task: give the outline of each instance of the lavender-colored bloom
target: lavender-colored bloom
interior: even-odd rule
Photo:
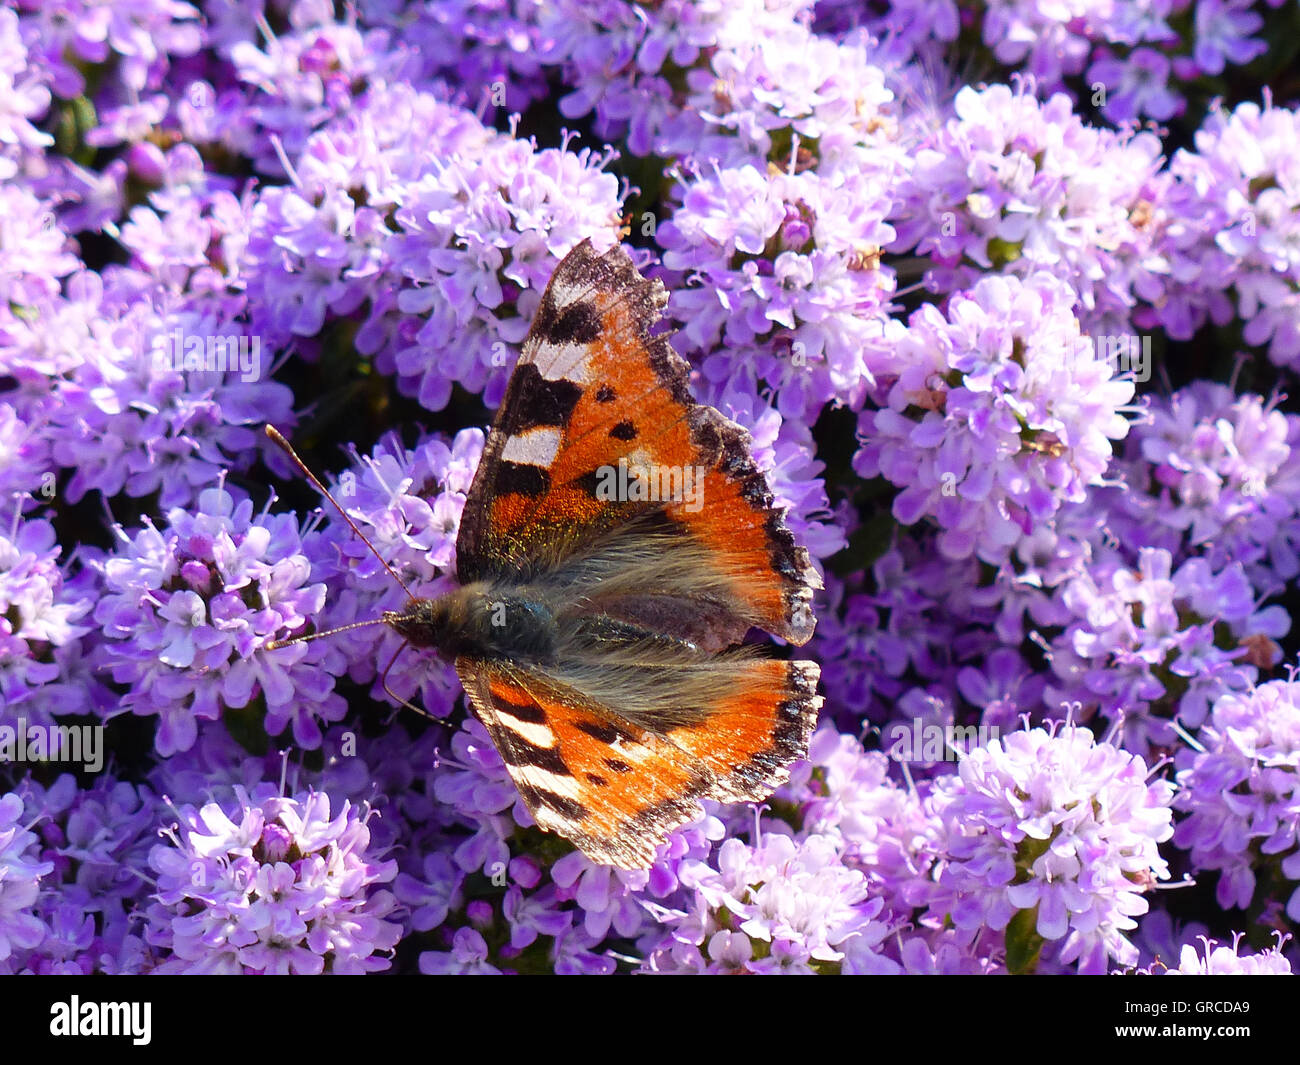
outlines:
[[[32,120],[40,120],[48,110],[51,98],[47,85],[48,74],[30,63],[19,18],[16,12],[6,8],[0,12],[0,181],[15,176],[25,153],[35,154],[54,143],[53,138],[33,125]]]
[[[421,955],[418,963],[420,972],[426,975],[497,975],[502,971],[487,962],[488,950],[486,942],[480,932],[470,928],[460,928],[455,934],[452,950],[448,952],[426,952]]]
[[[38,313],[0,326],[0,369],[19,380],[28,423],[45,424],[54,465],[73,471],[65,492],[73,503],[93,489],[110,496],[123,492],[138,497],[158,492],[163,506],[191,506],[199,490],[213,483],[223,470],[249,468],[258,454],[258,430],[265,421],[288,423],[292,396],[287,387],[266,379],[271,354],[219,305],[163,314],[158,306],[169,301],[153,282],[142,281],[143,292],[131,286],[134,272],[116,275],[108,288],[100,275],[86,272],[69,279],[64,295],[43,302]]]
[[[1143,114],[1164,122],[1181,112],[1184,103],[1179,95],[1166,86],[1173,66],[1165,55],[1151,48],[1139,48],[1123,58],[1105,55],[1095,60],[1088,70],[1090,83],[1104,85],[1107,90],[1105,109],[1107,116],[1116,123],[1136,122]]]
[[[50,68],[53,90],[63,98],[79,96],[86,88],[82,65],[93,68],[115,60],[113,84],[125,95],[158,85],[172,57],[191,56],[201,45],[197,8],[179,0],[129,0],[123,3],[109,3],[104,0],[71,0],[57,5],[31,4],[34,36],[40,43],[41,60]]]
[[[8,528],[0,531],[0,723],[13,727],[18,716],[30,724],[51,722],[52,715],[85,712],[92,707],[105,708],[112,703],[99,683],[88,678],[78,664],[83,651],[82,640],[93,629],[88,623],[95,590],[95,574],[87,569],[67,570],[59,564],[60,549],[53,526],[43,519],[22,520],[16,512]]]
[[[1236,933],[1231,946],[1219,943],[1212,939],[1202,937],[1203,951],[1189,944],[1183,947],[1177,968],[1162,969],[1153,966],[1152,972],[1167,975],[1293,975],[1291,963],[1282,952],[1282,942],[1272,948],[1253,954],[1239,954],[1242,933]]]
[[[1123,415],[1134,389],[1081,333],[1071,308],[1075,294],[1062,282],[1044,273],[1022,282],[1015,277],[989,277],[951,301],[946,317],[930,304],[918,311],[895,349],[896,373],[884,410],[864,412],[861,429],[864,445],[855,458],[855,468],[863,477],[882,475],[903,489],[892,504],[895,518],[908,525],[930,515],[940,526],[939,548],[952,559],[974,554],[995,566],[1003,562],[1020,539],[1051,518],[1063,503],[1083,501],[1088,485],[1099,483],[1111,458],[1111,439],[1123,438],[1129,427]]]
[[[52,207],[19,184],[0,180],[0,299],[11,312],[41,305],[57,293],[59,280],[76,270],[80,262],[71,251],[68,235],[59,225]]]
[[[245,106],[251,134],[249,142],[257,168],[265,173],[282,175],[283,166],[275,146],[279,143],[290,159],[296,157],[311,134],[336,117],[352,111],[356,94],[372,81],[383,82],[402,60],[390,46],[388,32],[382,29],[361,30],[356,23],[356,12],[350,12],[344,22],[335,22],[330,6],[310,2],[295,4],[295,17],[284,32],[266,37],[237,4],[226,9],[227,21],[216,31],[226,37],[223,47],[239,81],[251,95]]]
[[[808,779],[797,769],[785,790],[800,803],[804,830],[839,840],[843,865],[861,871],[867,879],[873,897],[883,899],[886,906],[879,919],[893,925],[909,922],[915,911],[926,907],[935,896],[934,876],[942,856],[943,828],[937,813],[942,800],[923,782],[924,792],[901,786],[889,776],[890,759],[882,752],[866,752],[855,738],[822,728],[810,744]]]
[[[416,877],[406,873],[399,873],[394,883],[394,894],[399,901],[410,908],[410,925],[417,931],[426,931],[439,927],[447,919],[448,913],[462,906],[461,888],[464,876],[453,864],[446,854],[436,853],[425,857],[421,877]]]
[[[1178,556],[1199,553],[1217,567],[1234,561],[1242,564],[1257,586],[1265,587],[1279,579],[1288,580],[1300,572],[1300,417],[1278,410],[1278,398],[1234,394],[1227,386],[1199,380],[1166,399],[1156,398],[1131,433],[1120,487],[1106,492],[1112,534],[1132,547],[1163,547]]]
[[[646,914],[632,894],[637,889],[644,888],[649,879],[649,873],[637,871],[628,872],[594,864],[577,851],[557,861],[551,871],[552,878],[566,898],[573,898],[584,913],[584,929],[594,941],[599,941],[612,931],[622,938],[633,938],[640,932]]]
[[[684,353],[709,354],[722,343],[725,351],[706,362],[705,373],[716,381],[735,374],[737,362],[778,391],[777,408],[787,417],[811,421],[829,400],[857,404],[882,368],[884,311],[894,286],[892,274],[879,266],[880,249],[895,237],[885,219],[892,205],[883,180],[866,172],[853,179],[827,179],[814,172],[766,174],[751,165],[706,173],[686,190],[682,205],[658,231],[666,267],[689,278],[691,283],[674,291],[667,311],[682,323],[680,346]]]
[[[158,972],[239,973],[355,974],[386,969],[390,963],[386,956],[400,936],[400,925],[386,919],[397,905],[391,893],[381,887],[396,875],[396,863],[370,851],[369,814],[345,802],[332,819],[330,801],[319,792],[295,797],[241,792],[229,811],[216,803],[178,809],[169,844],[155,846],[149,860],[158,877],[155,901],[149,908],[148,943],[169,952]]]
[[[275,736],[292,726],[295,743],[311,749],[321,745],[320,721],[339,720],[347,710],[342,698],[333,692],[334,680],[322,641],[267,651],[264,644],[300,629],[324,606],[325,585],[311,582],[311,564],[302,552],[297,520],[289,515],[254,514],[249,500],[238,505],[219,487],[200,494],[198,513],[173,509],[161,531],[150,524],[131,537],[119,529],[121,544],[117,553],[100,565],[107,592],[93,613],[103,632],[102,660],[117,682],[131,685],[122,705],[137,714],[161,718],[154,745],[163,756],[189,749],[196,740],[199,720],[216,720],[224,711],[245,709],[257,696],[266,706],[265,731]]]
[[[1216,700],[1210,718],[1198,735],[1199,750],[1182,753],[1178,778],[1181,791],[1176,805],[1189,813],[1174,835],[1175,844],[1189,850],[1196,869],[1220,871],[1216,894],[1220,906],[1246,908],[1252,904],[1257,884],[1256,870],[1279,863],[1280,873],[1290,882],[1300,881],[1300,790],[1297,786],[1300,763],[1300,685],[1292,681],[1270,681],[1242,694],[1229,693]],[[1287,901],[1287,914],[1295,921],[1300,913],[1300,887],[1295,887]]]
[[[936,906],[960,929],[973,931],[983,926],[1002,931],[1018,913],[1032,913],[1032,932],[1044,942],[1060,941],[1059,962],[1077,962],[1080,973],[1106,972],[1108,959],[1133,965],[1138,954],[1124,934],[1149,907],[1142,893],[1169,873],[1157,845],[1173,836],[1171,801],[1174,786],[1162,780],[1148,782],[1145,762],[1107,743],[1096,743],[1088,730],[1070,726],[1053,733],[1040,728],[1016,733],[969,752],[959,765],[959,784],[942,812],[947,832],[946,859],[938,884],[946,899]]]
[[[813,834],[798,842],[785,835],[766,834],[760,845],[752,847],[737,839],[728,839],[718,851],[716,869],[699,862],[683,873],[683,883],[695,893],[686,912],[670,915],[671,938],[646,964],[654,971],[766,972],[811,973],[819,971],[869,972],[896,971],[896,966],[877,952],[889,928],[876,919],[883,907],[883,899],[869,899],[869,887],[864,874],[841,863],[839,845],[832,838]],[[720,932],[742,933],[745,939],[718,938]]]
[[[0,966],[9,968],[9,960],[15,952],[35,948],[45,936],[46,929],[42,921],[31,911],[39,892],[41,879],[51,873],[54,867],[52,862],[40,860],[34,851],[38,839],[25,824],[23,799],[16,793],[0,795]]]
[[[1052,642],[1051,665],[1061,684],[1047,689],[1048,705],[1077,702],[1082,706],[1097,705],[1103,714],[1122,721],[1124,744],[1144,754],[1150,745],[1176,744],[1173,721],[1188,729],[1200,726],[1212,701],[1226,692],[1247,690],[1257,675],[1256,659],[1273,665],[1271,638],[1286,634],[1291,620],[1279,605],[1261,608],[1240,564],[1233,563],[1217,570],[1204,558],[1192,558],[1174,570],[1169,551],[1146,547],[1139,552],[1136,567],[1115,556],[1100,560],[1087,571],[1065,583],[1057,594],[1071,616],[1062,635]]]
[[[45,928],[44,938],[9,960],[25,972],[77,974],[150,971],[154,960],[139,942],[138,910],[143,907],[148,887],[147,856],[157,822],[157,806],[150,790],[102,775],[91,788],[79,789],[73,776],[62,775],[47,789],[29,779],[19,787],[26,801],[26,816],[31,819],[41,842],[41,855],[50,868],[32,912]]]
[[[946,291],[966,287],[991,270],[1025,277],[1045,271],[1067,283],[1083,325],[1092,334],[1128,334],[1135,293],[1146,294],[1152,284],[1148,276],[1165,270],[1152,249],[1153,236],[1144,222],[1156,193],[1161,144],[1152,133],[1118,133],[1085,125],[1066,96],[1058,93],[1042,103],[1026,92],[995,84],[985,89],[963,88],[953,102],[954,116],[916,149],[914,164],[900,181],[904,205],[896,246],[930,255],[937,263],[927,278],[931,288]]]
[[[358,14],[367,25],[384,27],[401,44],[406,61],[399,72],[402,78],[417,84],[447,82],[459,102],[472,109],[484,105],[519,113],[548,92],[542,59],[555,51],[555,43],[539,26],[549,5],[539,0],[444,0],[434,4],[410,5],[398,2],[368,3]]]
[[[378,559],[330,509],[328,525],[305,538],[304,548],[333,585],[328,605],[314,622],[319,630],[378,619],[386,609],[401,609],[407,596],[382,563],[394,570],[416,595],[435,595],[447,588],[454,565],[460,518],[485,440],[480,429],[465,429],[448,443],[435,437],[424,439],[413,450],[403,447],[395,434],[385,437],[369,456],[356,458],[356,468],[345,471],[332,484],[332,492],[378,552]],[[387,626],[357,630],[346,642],[321,641],[333,669],[345,670],[354,682],[371,684],[375,699],[417,700],[434,716],[447,716],[460,686],[449,664],[411,647],[403,651],[404,640]]]
[[[714,80],[709,60],[720,54],[743,68],[743,56],[761,49],[756,43],[770,37],[789,46],[793,39],[808,41],[812,34],[799,34],[798,12],[810,6],[808,0],[782,0],[773,4],[752,0],[702,5],[685,0],[676,0],[646,11],[615,0],[594,4],[563,0],[545,7],[540,23],[541,34],[551,43],[545,59],[562,64],[572,91],[559,100],[559,110],[568,119],[596,111],[596,130],[603,136],[624,139],[634,154],[662,153],[702,138],[707,127],[695,108],[685,108],[670,79],[681,82],[686,71],[697,72]]]
[[[1264,107],[1245,102],[1231,112],[1213,111],[1196,137],[1196,150],[1177,152],[1169,167],[1173,183],[1166,194],[1171,221],[1163,232],[1161,252],[1171,264],[1168,290],[1156,304],[1158,318],[1175,337],[1189,337],[1207,318],[1222,325],[1235,310],[1244,323],[1243,335],[1248,344],[1267,346],[1269,357],[1280,366],[1300,366],[1300,332],[1296,286],[1300,276],[1300,254],[1296,253],[1300,195],[1295,159],[1300,158],[1300,112],[1275,106],[1267,99]]]
[[[1196,38],[1193,58],[1200,71],[1206,74],[1215,75],[1222,73],[1227,64],[1245,65],[1268,50],[1265,42],[1250,37],[1264,26],[1264,17],[1250,9],[1249,0],[1196,0],[1195,23]]]
[[[489,404],[499,403],[518,343],[522,342],[546,281],[561,256],[582,239],[589,236],[600,251],[612,244],[620,199],[616,178],[604,169],[610,156],[537,147],[523,140],[495,136],[471,156],[451,155],[394,194],[396,233],[386,245],[399,283],[393,302],[399,314],[415,316],[409,335],[401,332],[377,360],[381,368],[398,375],[400,388],[432,411],[445,407],[453,384],[481,393]]]
[[[530,947],[540,936],[560,937],[568,930],[573,920],[573,913],[559,908],[565,900],[562,894],[554,888],[547,888],[526,896],[520,887],[512,886],[507,891],[502,907],[503,915],[511,929],[509,952],[518,952]],[[592,934],[592,939],[597,942],[602,936]]]

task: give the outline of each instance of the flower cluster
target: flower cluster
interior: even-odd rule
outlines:
[[[1240,933],[1230,946],[1206,939],[1200,952],[1191,944],[1183,946],[1177,968],[1152,968],[1151,972],[1170,975],[1293,975],[1292,965],[1282,952],[1280,943],[1271,949],[1254,954],[1240,955]]]
[[[883,899],[870,900],[867,877],[843,864],[834,841],[813,834],[798,842],[785,835],[768,835],[755,847],[733,838],[726,841],[718,851],[716,868],[683,870],[683,879],[695,895],[683,918],[672,920],[671,946],[648,960],[652,971],[735,973],[807,973],[831,971],[860,974],[897,972],[897,966],[875,952],[889,928],[874,919],[883,906]]]
[[[1300,500],[1300,418],[1277,409],[1278,398],[1235,393],[1227,386],[1200,380],[1166,398],[1153,398],[1145,419],[1133,427],[1123,465],[1123,475],[1108,504],[1108,523],[1114,538],[1134,547],[1163,548],[1179,559],[1192,554],[1206,558],[1216,569],[1235,561],[1244,565],[1254,585],[1264,588],[1300,574],[1300,518],[1295,509]]]
[[[0,796],[0,964],[13,972],[13,958],[19,951],[36,947],[41,941],[45,932],[42,922],[33,911],[40,889],[40,880],[53,871],[53,863],[39,860],[33,850],[38,838],[23,825],[24,803],[20,795],[10,793]]]
[[[59,563],[60,547],[50,522],[39,519],[22,520],[16,512],[10,530],[0,531],[0,723],[14,725],[13,716],[21,713],[25,720],[49,723],[50,715],[83,712],[89,703],[105,708],[109,701],[101,685],[88,676],[82,665],[82,638],[92,630],[89,617],[94,603],[93,573],[84,569],[72,577]]]
[[[100,648],[103,663],[117,682],[131,685],[122,705],[136,715],[159,717],[156,746],[162,756],[189,749],[195,741],[199,722],[253,706],[262,708],[265,733],[276,736],[292,726],[294,742],[310,749],[320,745],[320,722],[339,720],[347,710],[345,701],[333,691],[333,677],[318,664],[328,651],[308,642],[270,651],[265,644],[301,628],[324,606],[325,585],[311,582],[311,563],[302,551],[298,521],[291,515],[254,514],[251,500],[236,505],[230,495],[219,488],[201,493],[198,513],[175,509],[161,531],[151,524],[129,536],[119,529],[120,549],[100,564],[105,588],[93,615],[105,639]]]
[[[170,841],[152,849],[148,862],[158,875],[157,891],[149,908],[149,943],[171,955],[156,971],[181,973],[356,974],[389,968],[389,953],[400,937],[401,926],[388,918],[398,903],[385,887],[396,875],[396,863],[372,851],[366,813],[345,802],[332,819],[329,798],[310,792],[299,797],[248,794],[240,791],[231,811],[212,801],[199,809],[188,805],[178,810]]]
[[[932,304],[922,308],[896,339],[894,379],[882,409],[864,411],[860,431],[864,443],[853,464],[862,477],[883,476],[902,489],[893,501],[893,515],[905,525],[930,516],[940,525],[939,549],[953,559],[974,555],[997,566],[1022,539],[1050,520],[1063,503],[1084,501],[1087,487],[1101,481],[1111,456],[1111,440],[1124,437],[1129,426],[1122,414],[1135,389],[1132,381],[1117,375],[1108,360],[1081,333],[1071,307],[1076,296],[1068,286],[1047,274],[1035,274],[1023,282],[1013,277],[988,277],[951,301],[946,318]]]
[[[1105,972],[1109,961],[1132,965],[1138,953],[1124,935],[1149,908],[1143,892],[1169,874],[1157,845],[1172,837],[1172,785],[1164,781],[1147,782],[1148,770],[1142,759],[1094,738],[1085,728],[1067,727],[1053,734],[1043,729],[1018,732],[969,753],[959,766],[959,778],[942,813],[947,832],[947,863],[938,880],[952,923],[968,933],[984,927],[1006,932],[1008,966],[1013,970],[1033,967],[1046,944],[1056,946],[1059,963],[1077,962],[1080,972]]]
[[[408,591],[421,595],[434,595],[450,586],[443,576],[454,571],[456,537],[464,504],[482,450],[484,434],[476,428],[460,432],[449,444],[438,438],[425,439],[413,449],[404,448],[392,433],[333,482],[332,493],[378,554],[372,552],[336,514],[329,514],[329,523],[305,537],[304,549],[320,562],[318,572],[327,579],[331,594],[326,608],[311,620],[318,631],[377,620],[385,610],[402,608]],[[401,652],[405,643],[390,629],[375,626],[356,631],[345,647],[333,646],[328,652],[345,658],[348,677],[358,683],[373,681],[373,697],[411,700],[417,693],[424,709],[435,716],[447,716],[457,693],[451,670],[431,656]],[[405,590],[393,578],[393,572],[405,583]]]
[[[1291,621],[1280,605],[1261,608],[1240,564],[1233,563],[1217,570],[1204,558],[1192,558],[1174,570],[1168,550],[1143,547],[1134,567],[1113,554],[1062,585],[1058,600],[1068,613],[1063,632],[1051,645],[1051,665],[1060,683],[1048,691],[1049,701],[1097,706],[1103,714],[1121,723],[1126,744],[1137,750],[1177,744],[1176,726],[1196,728],[1204,721],[1211,702],[1224,692],[1244,692],[1256,681],[1259,669],[1273,667],[1279,654],[1273,638],[1286,634]]]
[[[1300,301],[1300,121],[1282,0],[1160,0],[1159,4],[974,0],[376,0],[370,3],[23,0],[0,11],[0,972],[847,973],[1288,972],[1300,957],[1300,847],[1291,789],[1299,757],[1293,588],[1300,571]],[[585,239],[600,253],[619,244],[666,293],[663,332],[688,365],[691,394],[740,426],[786,525],[823,576],[814,637],[792,654],[818,663],[824,707],[808,755],[761,805],[706,803],[639,871],[603,867],[537,824],[452,663],[404,641],[383,616],[455,587],[464,510],[483,457],[503,459],[487,433],[558,262]],[[557,411],[529,408],[513,425],[545,451]],[[270,423],[291,439],[338,507],[262,431]],[[104,765],[70,764],[83,729],[98,729]],[[543,408],[582,374],[533,390]],[[1158,880],[1182,876],[1199,890],[1155,893]],[[600,433],[576,445],[599,459]]]
[[[1227,693],[1215,702],[1208,721],[1198,734],[1198,750],[1185,752],[1178,777],[1180,789],[1177,805],[1189,814],[1178,826],[1173,842],[1189,851],[1196,869],[1219,872],[1216,894],[1220,906],[1246,908],[1252,904],[1260,878],[1278,878],[1287,888],[1286,911],[1291,920],[1300,920],[1300,807],[1300,685],[1293,681],[1272,681],[1241,694]]]
[[[39,883],[40,893],[31,909],[34,935],[8,962],[11,970],[44,974],[139,973],[151,972],[158,959],[143,939],[140,912],[146,904],[150,885],[147,870],[148,850],[156,838],[157,802],[150,788],[105,776],[81,790],[72,776],[64,774],[47,788],[27,780],[22,787],[27,816],[31,818],[45,872]]]
[[[1245,102],[1231,112],[1214,111],[1196,135],[1194,152],[1181,150],[1171,162],[1166,207],[1170,217],[1160,248],[1169,265],[1170,284],[1153,315],[1176,338],[1187,338],[1208,318],[1221,325],[1238,315],[1243,323],[1242,336],[1248,344],[1263,346],[1274,363],[1300,369],[1300,262],[1300,114],[1266,103],[1264,107]]]
[[[1159,4],[1091,4],[1078,0],[1062,4],[1031,0],[1002,0],[982,5],[963,0],[896,0],[869,8],[843,0],[824,0],[816,6],[822,30],[852,36],[866,29],[891,41],[898,56],[911,60],[937,48],[959,63],[958,43],[977,38],[997,65],[1032,76],[1046,92],[1063,89],[1119,124],[1145,117],[1162,121],[1182,115],[1199,95],[1200,82],[1257,59],[1269,48],[1259,34],[1266,24],[1266,10],[1279,8],[1281,0],[1253,3],[1249,0],[1167,0]]]
[[[1043,270],[1067,283],[1086,326],[1100,334],[1126,332],[1128,314],[1137,298],[1151,299],[1160,270],[1148,225],[1162,146],[1152,133],[1117,133],[1087,125],[1060,93],[1044,101],[1001,84],[982,89],[963,88],[952,101],[953,116],[943,127],[924,136],[901,186],[905,205],[898,233],[899,247],[915,247],[936,263],[927,276],[931,286],[945,291],[963,288],[990,271],[1027,277]]]

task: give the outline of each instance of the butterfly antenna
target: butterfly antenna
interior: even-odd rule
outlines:
[[[383,618],[354,623],[340,627],[279,640],[272,640],[263,645],[264,650],[274,650],[292,644],[309,641],[364,627],[385,623]]]
[[[269,424],[265,426],[265,434],[284,451],[309,481],[336,509],[360,540],[364,543],[413,602],[418,600],[401,578],[392,568],[329,491],[300,458],[284,436],[276,429]],[[348,626],[343,629],[330,630],[336,632],[357,626]]]

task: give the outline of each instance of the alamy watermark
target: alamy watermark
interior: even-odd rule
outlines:
[[[1144,383],[1150,380],[1152,372],[1151,347],[1151,335],[1120,334],[1116,335],[1084,335],[1079,338],[1081,353],[1086,352],[1096,359],[1109,362],[1113,374],[1131,374],[1135,383]]]
[[[154,337],[151,352],[152,363],[156,371],[237,373],[242,381],[249,384],[261,377],[261,337],[241,334],[215,334],[187,335],[179,325],[167,333]]]
[[[57,762],[80,763],[87,772],[97,773],[102,770],[104,763],[103,725],[53,725],[29,724],[25,718],[19,717],[16,725],[0,725],[0,763]]]
[[[891,759],[901,762],[926,762],[957,761],[972,749],[986,744],[1000,737],[1000,729],[996,726],[968,726],[942,725],[914,718],[909,721],[893,722],[884,731],[885,751]]]
[[[50,1036],[68,1036],[75,1037],[98,1036],[129,1037],[134,1045],[143,1046],[151,1042],[151,1002],[104,1002],[93,1000],[81,1001],[78,995],[71,995],[69,1001],[57,1001],[50,1004]]]
[[[616,466],[603,465],[596,469],[595,497],[606,502],[669,502],[680,503],[685,511],[693,513],[702,510],[704,483],[707,470],[704,466],[630,465],[626,458],[620,458]]]

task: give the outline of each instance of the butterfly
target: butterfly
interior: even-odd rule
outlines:
[[[788,779],[790,763],[805,756],[820,705],[817,663],[766,657],[744,639],[755,628],[802,646],[814,632],[812,595],[822,582],[805,549],[797,545],[753,456],[747,431],[691,396],[688,365],[654,329],[668,296],[661,282],[644,279],[619,245],[599,255],[585,239],[561,260],[545,290],[489,435],[463,511],[457,541],[457,589],[435,598],[417,598],[380,618],[413,646],[432,649],[453,662],[468,698],[537,825],[569,840],[592,861],[625,869],[646,868],[671,830],[702,817],[701,800],[759,801]]]

